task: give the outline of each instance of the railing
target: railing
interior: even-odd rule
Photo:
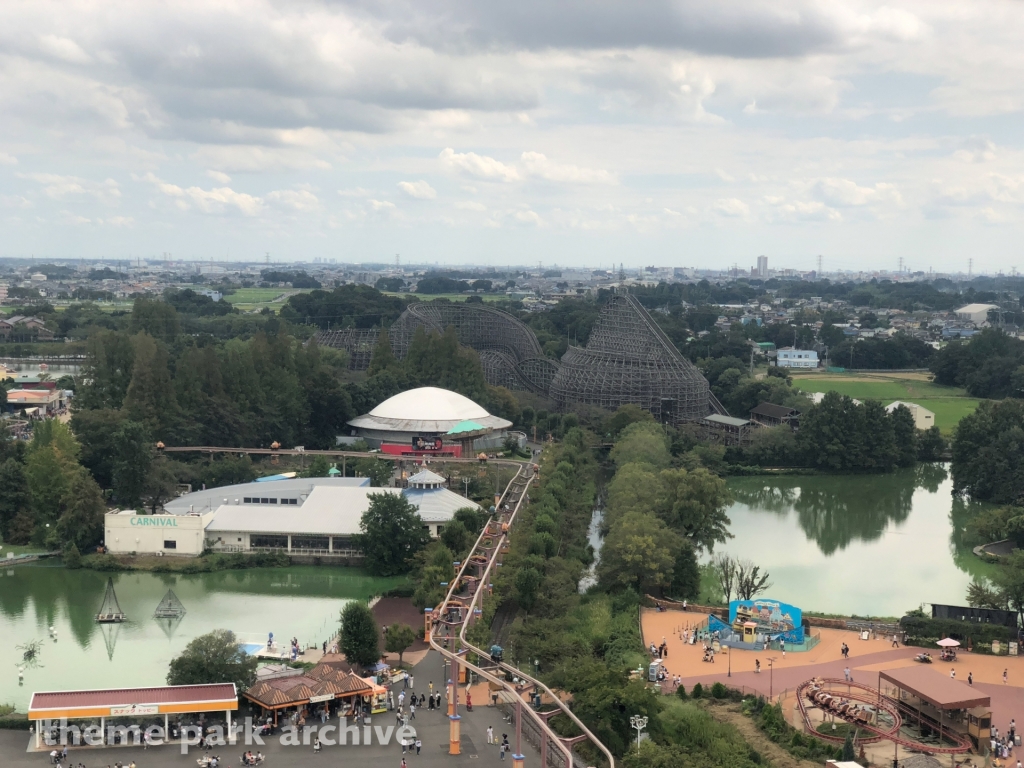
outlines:
[[[236,545],[212,548],[212,553],[236,553],[281,554],[293,556],[306,556],[352,558],[363,558],[362,552],[356,549],[340,549],[336,548],[332,550],[311,548],[300,548],[294,547],[290,550],[286,547],[251,547],[247,549]]]
[[[556,695],[540,681],[503,662],[498,662],[492,667],[485,669],[469,661],[468,654],[473,653],[479,658],[488,658],[488,652],[474,646],[465,638],[483,594],[482,586],[487,583],[508,540],[508,531],[513,526],[527,492],[536,475],[524,464],[507,486],[497,506],[497,520],[493,515],[488,521],[468,556],[464,560],[443,601],[434,613],[435,625],[449,613],[449,604],[458,605],[462,628],[457,638],[464,651],[452,651],[437,641],[437,632],[431,631],[430,645],[452,662],[454,670],[460,664],[475,672],[478,676],[496,685],[515,702],[519,718],[517,725],[517,749],[521,749],[522,723],[531,721],[547,763],[552,764],[550,753],[546,748],[548,741],[565,756],[560,768],[571,766],[576,767],[576,758],[569,744],[549,727],[545,718],[523,703],[520,691],[508,683],[505,677],[514,675],[538,692],[544,692],[551,698],[553,705],[570,719],[585,737],[591,741],[606,757],[610,768],[616,768],[613,755]],[[493,549],[483,572],[478,579],[467,607],[455,602],[457,588],[462,584],[473,555],[481,552],[481,544],[486,536],[494,541]],[[455,708],[458,704],[456,684],[455,689]],[[527,739],[531,731],[527,728]]]

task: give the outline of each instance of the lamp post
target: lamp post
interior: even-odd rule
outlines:
[[[646,728],[648,721],[648,717],[646,716],[632,715],[630,719],[631,726],[637,731],[637,741],[638,753],[639,755],[641,732]]]
[[[462,480],[464,484],[465,489],[464,494],[467,499],[468,497],[468,486],[472,479],[468,477],[464,477]]]
[[[773,663],[777,657],[768,657],[767,661],[768,661],[770,672],[770,688],[769,701],[771,701],[773,697]]]
[[[723,642],[722,647],[725,651],[727,656],[728,668],[727,677],[731,678],[731,653],[729,653],[729,648],[728,644],[724,643]]]

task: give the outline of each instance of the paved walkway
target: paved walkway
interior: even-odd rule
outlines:
[[[719,681],[734,687],[768,696],[791,690],[813,676],[843,678],[845,666],[849,666],[854,680],[877,688],[880,670],[919,665],[913,659],[923,648],[892,648],[891,639],[861,640],[858,632],[813,628],[814,633],[821,632],[821,642],[811,651],[798,653],[788,652],[784,659],[779,651],[722,650],[713,664],[702,662],[702,645],[684,645],[679,638],[679,629],[701,623],[707,616],[701,613],[642,609],[641,624],[645,646],[660,645],[663,637],[668,645],[668,656],[664,661],[670,675],[681,675],[687,692],[698,682],[705,686]],[[1024,723],[1024,658],[973,654],[962,650],[956,663],[939,662],[937,648],[932,651],[936,659],[931,666],[936,674],[947,675],[955,668],[957,680],[966,682],[968,673],[973,673],[974,687],[991,696],[994,725],[1005,733],[1012,717],[1019,724]],[[840,648],[844,641],[850,648],[850,660],[842,659]],[[754,673],[755,658],[761,661],[761,673]],[[1008,670],[1008,684],[1002,684],[1003,669]],[[768,669],[771,657],[774,670]]]
[[[409,768],[449,768],[462,765],[481,768],[511,765],[511,753],[502,764],[497,747],[486,745],[486,727],[491,724],[498,735],[507,731],[511,744],[515,745],[514,728],[504,723],[499,712],[474,696],[474,712],[466,712],[462,707],[462,755],[453,757],[448,754],[449,722],[445,712],[418,710],[416,718],[411,723],[422,742],[422,753],[405,755]],[[223,768],[240,768],[239,756],[247,749],[262,751],[266,757],[264,768],[296,768],[337,765],[341,761],[358,761],[362,764],[385,768],[399,768],[403,755],[395,737],[388,746],[372,745],[325,746],[321,755],[314,755],[311,746],[281,746],[278,735],[266,740],[265,746],[214,748],[211,753],[221,756]],[[146,749],[139,747],[70,749],[67,766],[82,763],[88,768],[103,768],[119,761],[126,765],[134,760],[138,768],[194,768],[201,751],[192,747],[187,755],[181,755],[178,744]],[[50,763],[47,753],[26,753],[29,736],[27,732],[0,730],[0,766],[6,768],[43,767]],[[435,689],[444,682],[443,661],[438,653],[431,651],[413,669],[417,693],[427,693],[429,681],[434,681]],[[392,712],[373,716],[373,725],[385,728],[396,723]],[[523,746],[527,766],[536,767],[539,763],[539,754],[524,742]]]

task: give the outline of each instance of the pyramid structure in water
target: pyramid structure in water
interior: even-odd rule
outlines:
[[[168,590],[157,607],[154,614],[154,618],[180,618],[186,611],[183,605],[172,590]]]
[[[112,578],[108,578],[104,599],[96,618],[97,622],[102,623],[118,623],[124,621],[126,616],[119,605],[116,595],[114,591]]]

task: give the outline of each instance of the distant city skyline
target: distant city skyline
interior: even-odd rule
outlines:
[[[827,272],[873,270],[992,274],[1017,268],[1024,227],[1024,53],[1024,20],[1017,5],[989,0],[886,3],[871,0],[708,3],[686,0],[649,2],[471,3],[461,0],[279,4],[263,0],[185,2],[169,6],[115,0],[103,5],[75,0],[57,6],[13,0],[0,6],[0,98],[5,118],[0,128],[0,256],[44,259],[158,257],[259,261],[268,250],[276,263],[334,258],[340,263],[404,261],[439,265],[545,263],[757,270],[759,255],[777,268]]]

